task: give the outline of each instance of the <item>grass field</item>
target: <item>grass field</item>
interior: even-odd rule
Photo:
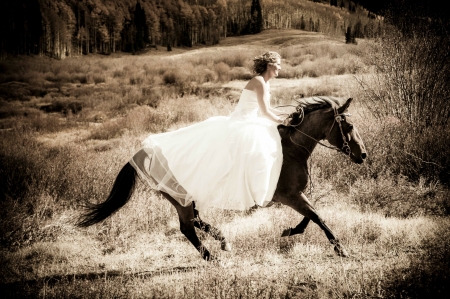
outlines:
[[[387,119],[381,123],[373,117],[354,78],[368,75],[370,67],[364,64],[365,41],[352,45],[322,35],[299,31],[265,31],[259,35],[228,38],[216,46],[174,50],[170,53],[153,49],[139,56],[125,54],[72,58],[60,61],[34,57],[20,57],[0,63],[0,178],[1,182],[0,235],[0,292],[3,298],[424,298],[447,298],[449,291],[450,245],[450,204],[448,187],[436,178],[423,177],[413,180],[392,171],[390,149],[388,145],[402,133],[386,135],[385,124],[397,123],[395,119]],[[312,223],[303,235],[281,238],[282,230],[297,225],[302,217],[288,207],[277,205],[250,213],[208,210],[201,217],[221,230],[233,246],[233,252],[222,252],[218,242],[198,231],[201,240],[221,261],[206,263],[181,233],[175,209],[157,193],[140,184],[130,203],[106,221],[87,229],[76,229],[74,222],[84,203],[103,201],[120,169],[140,146],[140,142],[149,134],[173,130],[215,115],[226,115],[231,112],[250,73],[251,58],[267,50],[279,51],[283,57],[280,77],[271,81],[273,105],[288,103],[300,96],[325,95],[356,98],[349,111],[367,146],[369,158],[364,165],[355,165],[339,154],[322,147],[316,149],[311,159],[312,183],[306,190],[322,217],[337,235],[350,254],[349,258],[337,257],[322,231]]]

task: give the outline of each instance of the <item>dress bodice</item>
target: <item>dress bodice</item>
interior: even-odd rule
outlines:
[[[249,117],[254,116],[254,117],[258,116],[259,106],[258,104],[256,92],[247,89],[243,89],[238,103],[235,109],[231,115],[233,117]]]

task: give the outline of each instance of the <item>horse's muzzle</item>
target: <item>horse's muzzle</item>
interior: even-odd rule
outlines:
[[[367,156],[368,155],[365,152],[361,153],[361,154],[357,156],[352,153],[351,153],[350,157],[352,161],[358,164],[362,164],[366,158]]]

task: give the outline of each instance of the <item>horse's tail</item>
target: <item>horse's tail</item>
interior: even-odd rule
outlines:
[[[76,225],[80,227],[87,227],[102,221],[114,213],[128,202],[134,190],[136,180],[137,172],[130,163],[127,163],[121,170],[116,178],[111,191],[105,202],[98,204],[89,204],[86,208],[87,210],[85,214],[81,216]]]

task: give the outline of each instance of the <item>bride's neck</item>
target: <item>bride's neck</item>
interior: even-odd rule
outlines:
[[[268,82],[271,78],[267,71],[264,72],[259,75],[264,79],[264,80],[267,84]]]

